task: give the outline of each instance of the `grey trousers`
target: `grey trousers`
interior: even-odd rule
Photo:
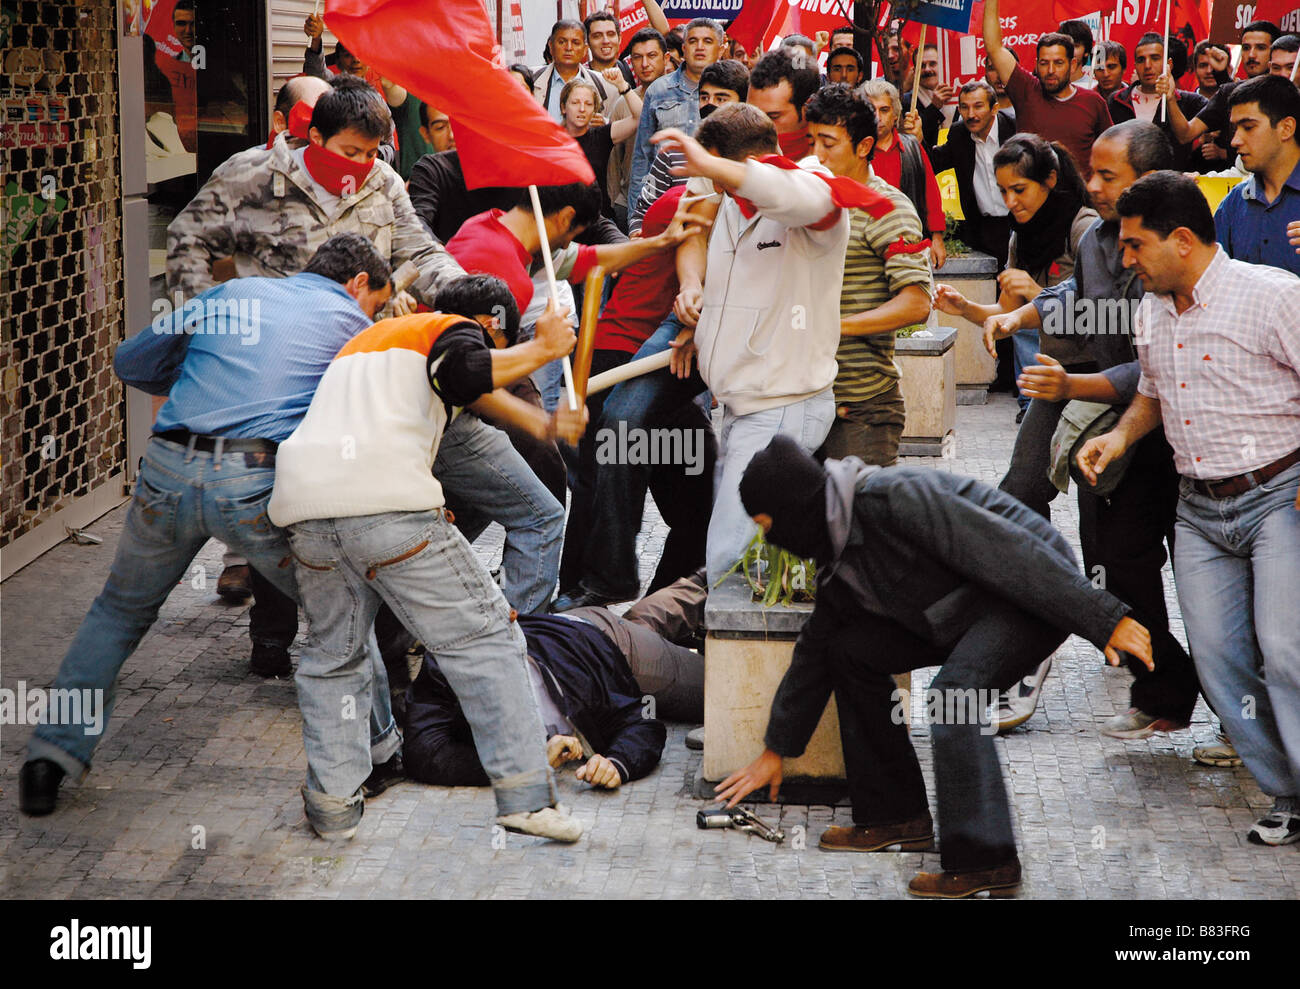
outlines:
[[[640,688],[655,699],[658,717],[673,721],[700,722],[703,718],[704,657],[682,644],[702,632],[704,604],[707,594],[702,571],[677,581],[638,602],[621,617],[603,607],[583,607],[566,612],[565,616],[586,621],[606,635],[624,655]]]

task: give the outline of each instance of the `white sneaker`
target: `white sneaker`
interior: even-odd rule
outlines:
[[[1033,671],[1000,695],[996,712],[990,711],[990,720],[996,723],[998,734],[1021,725],[1033,715],[1046,677],[1051,668],[1052,658],[1051,656]]]
[[[555,807],[547,807],[530,813],[518,813],[498,816],[497,823],[507,831],[538,836],[562,842],[577,842],[583,834],[583,827],[580,821],[570,815],[567,809],[560,804]]]
[[[1249,841],[1258,845],[1279,846],[1300,841],[1300,801],[1293,797],[1287,798],[1275,798],[1274,806],[1268,815],[1254,824],[1247,835]]]

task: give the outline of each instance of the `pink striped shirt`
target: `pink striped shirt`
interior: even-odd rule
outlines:
[[[1142,371],[1138,391],[1160,401],[1164,429],[1180,474],[1197,480],[1217,480],[1249,472],[1276,460],[1300,447],[1300,277],[1280,269],[1231,259],[1220,247],[1194,288],[1192,305],[1179,316],[1170,295],[1145,294],[1136,318],[1135,341]]]

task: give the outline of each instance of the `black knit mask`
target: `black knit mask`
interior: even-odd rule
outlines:
[[[812,558],[823,564],[830,560],[832,547],[827,520],[825,488],[827,476],[822,466],[789,437],[778,435],[761,451],[752,458],[740,481],[740,496],[749,515],[768,514],[773,520],[766,537],[768,541],[802,558]]]

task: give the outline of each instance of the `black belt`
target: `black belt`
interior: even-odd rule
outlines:
[[[179,444],[198,451],[209,453],[215,452],[219,443],[223,453],[265,453],[274,454],[278,448],[278,442],[257,438],[233,438],[196,434],[184,429],[173,429],[152,434],[158,438]]]
[[[1201,493],[1217,499],[1238,495],[1257,487],[1288,468],[1300,462],[1300,448],[1256,470],[1243,474],[1213,481],[1192,480],[1192,487]]]

